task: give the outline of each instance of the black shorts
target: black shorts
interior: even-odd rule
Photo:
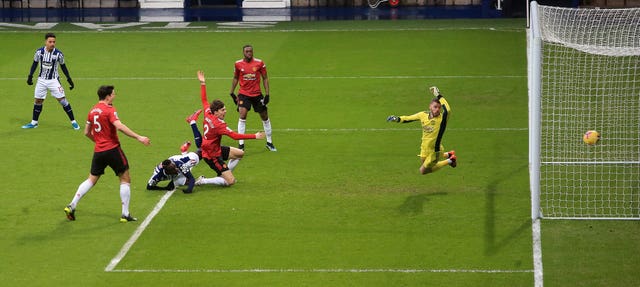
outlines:
[[[230,148],[227,146],[221,146],[221,156],[217,157],[213,159],[203,158],[204,160],[209,166],[212,169],[217,172],[217,176],[220,176],[221,174],[229,169],[226,163],[224,162],[229,159]]]
[[[264,111],[267,111],[267,107],[264,103],[264,99],[263,95],[256,96],[254,97],[250,97],[239,93],[238,98],[238,105],[239,107],[243,107],[250,111],[252,106],[253,106],[255,112],[260,113]]]
[[[117,147],[106,151],[100,152],[94,152],[90,173],[95,176],[99,176],[104,174],[105,169],[108,165],[118,177],[120,175],[129,169],[128,161],[125,155],[120,146]]]

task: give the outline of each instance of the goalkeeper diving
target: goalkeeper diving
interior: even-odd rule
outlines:
[[[430,87],[430,91],[435,97],[430,102],[428,111],[422,111],[412,115],[406,116],[398,116],[392,115],[387,118],[387,122],[410,123],[408,122],[420,121],[422,125],[422,141],[419,156],[421,160],[421,164],[419,170],[421,174],[426,174],[434,172],[445,166],[449,165],[455,168],[457,165],[457,158],[454,151],[443,152],[444,148],[442,144],[442,140],[451,111],[449,104],[436,86]]]

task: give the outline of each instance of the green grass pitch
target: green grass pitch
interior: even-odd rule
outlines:
[[[78,131],[72,130],[59,104],[48,95],[38,129],[22,130],[20,126],[30,121],[34,88],[25,83],[34,50],[42,45],[44,32],[18,28],[0,30],[3,45],[0,61],[1,146],[5,160],[0,169],[2,175],[0,239],[0,280],[3,286],[530,286],[534,284],[528,176],[526,35],[524,19],[495,20],[340,21],[279,23],[267,28],[237,30],[221,28],[215,23],[193,23],[207,28],[173,31],[137,27],[96,33],[64,22],[53,28],[77,88],[66,93],[80,123],[97,100],[96,91],[100,84],[114,84],[118,95],[114,103],[123,122],[137,132],[152,138],[148,148],[121,134],[120,139],[131,164],[132,188],[131,212],[141,221],[121,225],[117,178],[109,170],[78,205],[76,222],[68,222],[62,210],[89,172],[93,144]],[[241,59],[241,46],[249,42],[254,45],[256,57],[266,61],[270,77],[272,101],[269,107],[277,153],[268,152],[261,141],[246,141],[246,155],[234,173],[239,181],[233,188],[196,187],[194,194],[174,193],[116,266],[109,273],[105,269],[165,194],[144,189],[155,164],[177,152],[182,142],[193,138],[184,118],[200,106],[196,69],[206,71],[209,99],[220,98],[231,106],[228,94],[234,60]],[[546,286],[631,286],[639,284],[640,227],[638,222],[542,221],[543,274]],[[409,115],[427,108],[429,85],[437,85],[452,105],[451,120],[444,138],[445,149],[456,149],[460,165],[423,176],[418,173],[419,124],[386,123],[386,115]],[[262,128],[258,115],[250,112],[247,129],[252,132]],[[231,107],[226,120],[235,131],[238,117]],[[195,176],[213,173],[204,163],[194,169]],[[237,144],[226,137],[222,144]]]

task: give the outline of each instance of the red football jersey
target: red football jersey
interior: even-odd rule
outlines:
[[[266,66],[262,60],[254,58],[249,62],[247,62],[242,59],[235,62],[235,66],[234,77],[237,77],[239,80],[239,84],[240,88],[238,93],[241,94],[252,97],[258,96],[262,94],[260,84],[262,76],[267,76],[267,71]]]
[[[201,84],[201,99],[204,111],[203,139],[201,146],[202,156],[204,158],[212,159],[221,156],[221,141],[222,135],[226,135],[235,140],[244,139],[254,139],[256,138],[255,134],[240,134],[232,131],[225,122],[214,115],[210,109],[206,94],[206,86]]]
[[[94,139],[95,144],[94,151],[99,152],[112,149],[120,145],[119,139],[117,134],[117,130],[113,123],[119,119],[116,110],[113,106],[100,102],[88,112],[87,122],[90,126],[90,129]]]

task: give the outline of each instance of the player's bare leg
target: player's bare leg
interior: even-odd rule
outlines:
[[[244,154],[244,150],[238,148],[232,147],[230,147],[229,155],[228,168],[233,171],[241,159],[243,158]]]

